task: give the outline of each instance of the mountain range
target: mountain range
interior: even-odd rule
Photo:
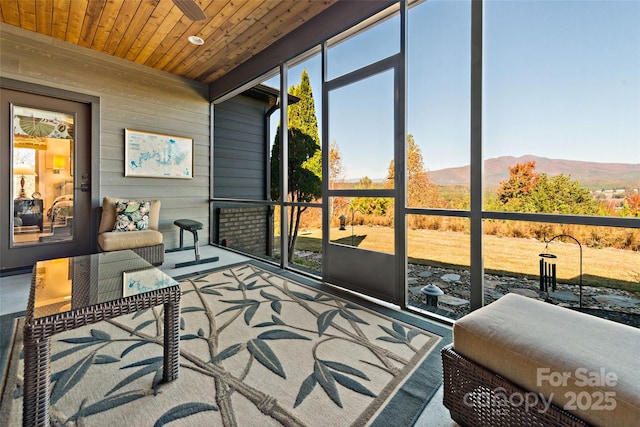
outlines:
[[[576,180],[583,186],[593,190],[627,188],[640,188],[640,163],[633,164],[619,163],[603,163],[544,158],[533,155],[525,155],[520,157],[504,156],[485,160],[484,173],[485,185],[490,187],[499,186],[500,182],[509,177],[509,168],[519,163],[535,161],[535,173],[545,173],[549,176],[562,174],[570,175],[572,180]],[[432,183],[440,185],[470,185],[470,166],[441,169],[427,172]]]

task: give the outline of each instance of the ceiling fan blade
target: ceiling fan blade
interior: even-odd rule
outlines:
[[[189,19],[194,21],[203,20],[207,18],[204,12],[198,5],[195,0],[173,0],[173,2],[184,14]]]

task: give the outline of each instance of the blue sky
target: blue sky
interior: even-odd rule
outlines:
[[[640,163],[640,0],[576,1],[486,1],[484,10],[483,133],[485,158],[531,154],[549,158],[618,163]],[[422,150],[426,169],[433,170],[469,164],[469,138],[470,4],[465,1],[429,0],[412,9],[409,16],[409,67],[408,130]],[[385,175],[392,153],[390,128],[392,120],[391,76],[387,73],[331,94],[330,138],[338,143],[350,179],[365,176],[376,179]],[[397,46],[397,19],[392,19],[367,34],[353,38],[331,49],[328,61],[330,78],[392,54]],[[298,84],[303,67],[309,72],[314,93],[318,118],[321,124],[320,58],[316,57],[290,69],[289,84]],[[277,79],[266,83],[277,87]]]

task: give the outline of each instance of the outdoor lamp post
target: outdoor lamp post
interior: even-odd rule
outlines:
[[[548,252],[548,247],[551,242],[557,238],[565,237],[571,239],[577,243],[579,247],[580,260],[579,277],[579,307],[582,308],[582,288],[583,284],[582,280],[583,272],[583,255],[581,242],[571,235],[564,234],[560,234],[553,237],[549,240],[544,240],[546,244],[544,252],[540,254],[540,290],[544,292],[548,292],[548,286],[551,285],[553,291],[555,291],[557,282],[556,277],[556,267],[555,263],[549,264],[546,260],[553,259],[557,259],[557,256]]]
[[[437,286],[433,284],[428,285],[423,287],[420,291],[425,297],[425,302],[427,306],[437,307],[438,303],[438,297],[444,295],[444,292]]]

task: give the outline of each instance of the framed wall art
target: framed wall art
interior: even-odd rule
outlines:
[[[129,129],[125,129],[125,176],[132,177],[143,177],[193,179],[193,139],[185,137],[162,134]]]

